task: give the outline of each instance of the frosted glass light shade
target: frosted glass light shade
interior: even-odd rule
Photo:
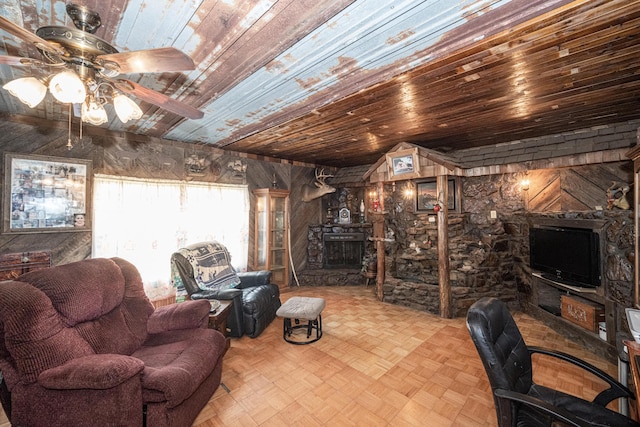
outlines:
[[[142,115],[142,111],[138,105],[132,100],[126,96],[118,93],[113,96],[113,100],[114,108],[119,119],[124,123],[126,123],[130,120],[135,120],[139,119]]]
[[[3,87],[6,90],[12,95],[18,98],[22,102],[32,108],[36,107],[45,97],[47,88],[41,81],[33,77],[26,77],[13,80],[5,84]]]
[[[63,103],[82,103],[85,101],[86,93],[85,85],[76,73],[70,70],[65,70],[53,76],[49,84],[49,89],[53,96],[59,101]]]
[[[81,110],[82,121],[94,125],[100,125],[106,123],[108,119],[106,111],[102,105],[93,100],[87,104],[87,102],[83,102]]]

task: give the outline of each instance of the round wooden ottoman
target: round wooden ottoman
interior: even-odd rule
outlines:
[[[276,315],[284,318],[283,327],[283,336],[284,340],[290,343],[299,345],[308,344],[318,341],[322,336],[322,324],[321,313],[325,306],[325,301],[323,298],[303,297],[294,296],[289,299],[277,310]],[[306,329],[306,340],[299,340],[295,339],[294,331],[298,329]],[[308,324],[301,324],[299,320],[306,320]],[[315,338],[311,338],[312,332],[315,328]],[[291,325],[293,320],[296,325]]]

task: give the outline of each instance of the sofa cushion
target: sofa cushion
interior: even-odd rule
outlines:
[[[144,403],[167,401],[166,406],[170,408],[177,406],[191,395],[211,373],[226,350],[226,339],[219,331],[211,329],[197,329],[172,331],[149,335],[147,342],[138,350],[131,355],[144,361],[145,366],[142,379],[143,399]]]

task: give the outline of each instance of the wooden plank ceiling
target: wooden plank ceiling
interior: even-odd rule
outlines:
[[[204,111],[203,119],[188,120],[137,99],[145,114],[140,120],[123,126],[108,105],[109,122],[103,128],[303,162],[340,167],[373,163],[390,148],[404,141],[445,152],[640,118],[640,2],[627,0],[496,0],[492,1],[462,0],[403,1],[371,0],[199,0],[181,3],[169,0],[75,0],[101,14],[102,26],[95,34],[123,52],[170,46],[176,47],[193,58],[197,69],[180,73],[136,74],[125,77]],[[31,32],[45,25],[71,25],[63,1],[5,0],[0,8],[1,15]],[[26,107],[5,91],[0,89],[0,110],[4,117],[32,116],[42,120],[68,121],[68,107],[54,101],[50,95],[35,109]],[[41,58],[37,48],[0,30],[0,54]],[[43,72],[35,67],[0,66],[0,82]]]

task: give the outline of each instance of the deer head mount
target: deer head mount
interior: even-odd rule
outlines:
[[[315,174],[315,179],[314,186],[305,183],[302,187],[302,196],[301,198],[303,202],[308,202],[315,199],[320,197],[326,194],[335,192],[337,190],[335,188],[325,183],[325,179],[333,176],[334,175],[324,174],[324,169],[319,171],[316,167]]]

